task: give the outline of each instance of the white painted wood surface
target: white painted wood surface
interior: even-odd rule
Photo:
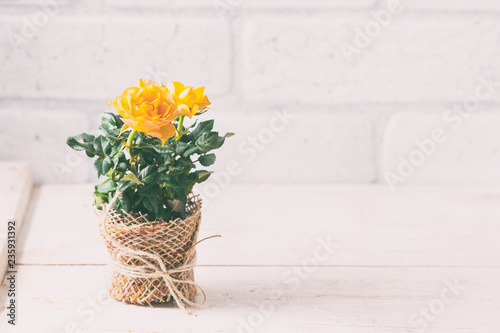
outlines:
[[[17,236],[19,236],[25,215],[31,195],[32,185],[32,179],[30,165],[24,162],[0,162],[0,227],[0,277],[3,277],[6,269],[7,261],[7,229],[9,220],[15,220]]]
[[[107,286],[109,278],[108,258],[99,236],[91,205],[91,184],[78,185],[45,185],[35,189],[20,245],[18,326],[14,328],[6,324],[4,310],[0,310],[0,332],[64,332],[66,325],[76,324],[77,332],[418,332],[427,323],[426,332],[500,332],[500,188],[491,186],[407,186],[391,192],[383,185],[231,185],[205,207],[200,237],[221,233],[222,238],[212,239],[199,245],[197,280],[209,294],[208,304],[190,316],[172,306],[153,308],[128,305],[110,300],[92,310],[88,302],[98,297]],[[336,243],[330,254],[322,246],[330,240]],[[457,291],[447,285],[456,282],[460,287]],[[430,316],[427,320],[419,311],[427,311]],[[5,299],[5,284],[0,294]],[[274,293],[283,293],[274,300]]]
[[[425,186],[400,187],[396,192],[391,192],[386,186],[362,185],[309,186],[235,185],[224,190],[203,209],[201,237],[218,234],[223,236],[200,245],[199,265],[298,265],[303,257],[309,254],[316,241],[316,237],[330,235],[339,245],[339,253],[325,261],[324,265],[342,265],[453,266],[461,265],[478,266],[500,265],[500,187],[448,186],[441,187]],[[19,260],[23,264],[86,264],[107,263],[107,256],[97,229],[97,222],[92,209],[92,185],[46,185],[35,189],[26,231],[22,236],[22,247]]]
[[[1,332],[64,332],[65,326],[72,321],[85,332],[237,332],[242,320],[251,318],[250,323],[259,322],[259,310],[270,315],[262,316],[262,324],[255,328],[254,332],[419,332],[409,324],[409,317],[420,308],[428,308],[434,299],[438,298],[446,285],[444,281],[458,279],[463,291],[457,296],[450,294],[450,300],[441,316],[431,323],[428,332],[498,332],[500,328],[498,316],[500,292],[497,287],[500,276],[500,268],[496,268],[378,267],[323,267],[313,272],[295,289],[283,282],[281,275],[291,268],[283,267],[199,267],[196,272],[197,281],[203,285],[210,298],[204,309],[193,310],[193,315],[188,315],[172,305],[156,308],[129,305],[111,300],[92,312],[91,299],[96,299],[107,286],[110,272],[106,266],[23,266],[20,271],[19,325],[17,331],[9,328],[3,319],[0,328]],[[265,300],[271,298],[272,292],[283,292],[283,296],[273,303]]]

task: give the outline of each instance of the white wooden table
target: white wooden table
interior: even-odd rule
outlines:
[[[119,303],[104,296],[110,276],[107,253],[101,241],[91,205],[92,184],[75,185],[43,185],[35,188],[19,240],[17,326],[7,325],[4,307],[0,312],[0,332],[52,333],[67,332],[385,332],[500,332],[500,188],[483,186],[403,186],[392,192],[384,185],[252,185],[232,184],[204,209],[200,238],[219,233],[222,237],[200,243],[196,278],[208,294],[208,304],[189,315],[172,305],[152,308]],[[0,302],[6,302],[6,283],[0,291]]]

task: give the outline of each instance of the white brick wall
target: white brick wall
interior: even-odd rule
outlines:
[[[33,162],[36,182],[78,182],[95,180],[91,161],[70,156],[64,142],[66,136],[95,129],[107,102],[140,76],[161,80],[182,80],[194,85],[205,85],[213,103],[212,115],[217,118],[218,129],[238,132],[220,152],[215,169],[222,173],[235,160],[240,168],[231,178],[238,181],[295,182],[385,182],[387,173],[397,171],[401,156],[406,157],[415,150],[415,139],[423,138],[439,125],[448,108],[474,95],[481,79],[500,82],[500,2],[492,0],[429,1],[425,0],[402,1],[401,11],[387,16],[387,1],[363,0],[342,1],[298,0],[202,0],[138,1],[134,0],[72,1],[52,8],[53,14],[47,15],[38,1],[22,0],[17,3],[0,2],[0,118],[7,125],[0,128],[0,159],[24,159]],[[448,132],[449,138],[409,176],[404,178],[404,183],[445,182],[500,182],[500,89],[493,85],[492,90],[460,128]],[[278,109],[298,116],[281,130],[270,134],[267,130]],[[14,33],[27,41],[17,46],[11,42]],[[346,45],[355,46],[357,51],[346,59]],[[378,13],[386,26],[377,28],[375,18]],[[364,29],[374,29],[365,37]]]
[[[487,184],[493,182],[500,183],[500,122],[498,116],[498,110],[482,111],[472,114],[467,118],[442,118],[446,111],[426,113],[411,112],[394,115],[387,125],[382,150],[382,166],[380,170],[380,178],[387,183],[387,173],[393,173],[401,177],[403,181],[397,184],[412,182],[423,183],[429,182],[436,183],[446,182],[481,183]],[[439,140],[433,140],[433,131],[438,131]]]
[[[89,163],[88,159],[65,146],[66,137],[80,132],[89,130],[88,120],[85,114],[72,110],[60,111],[56,112],[45,109],[34,110],[15,107],[0,107],[0,117],[3,126],[0,135],[0,149],[3,160],[23,160],[31,163],[35,182],[83,182],[89,179]]]
[[[243,55],[244,59],[242,79],[246,99],[269,103],[299,102],[306,104],[312,102],[319,104],[443,102],[459,100],[473,90],[479,76],[487,76],[499,71],[500,58],[495,55],[500,53],[500,25],[497,17],[485,18],[479,21],[477,16],[469,17],[458,17],[454,15],[400,14],[406,17],[395,17],[390,25],[364,49],[348,63],[339,47],[342,42],[351,43],[355,35],[353,27],[361,27],[371,18],[365,14],[346,14],[323,15],[303,20],[292,17],[278,19],[271,17],[249,19],[245,27]],[[493,97],[500,102],[500,91]]]
[[[370,118],[361,115],[345,113],[329,113],[329,111],[310,113],[305,117],[302,109],[292,108],[278,108],[271,110],[264,108],[254,108],[253,112],[239,115],[229,114],[221,114],[215,126],[222,131],[233,131],[238,134],[230,139],[217,159],[216,170],[225,170],[232,161],[237,161],[241,168],[241,172],[231,178],[237,181],[296,182],[374,182],[376,178],[374,166],[374,155],[373,128]],[[290,113],[290,118],[284,116]]]
[[[12,47],[7,39],[2,39],[0,53],[2,57],[0,92],[2,96],[90,99],[106,100],[111,99],[126,86],[132,83],[139,77],[149,74],[149,69],[158,70],[178,79],[200,84],[206,84],[208,92],[216,95],[226,93],[230,84],[230,29],[225,23],[217,18],[199,19],[193,22],[176,17],[101,17],[61,17],[56,17],[37,33],[34,38],[19,46],[19,51]],[[15,33],[23,28],[23,16],[14,16],[2,20],[0,31],[0,35],[5,35],[9,30]],[[29,80],[19,80],[18,77],[29,77]]]

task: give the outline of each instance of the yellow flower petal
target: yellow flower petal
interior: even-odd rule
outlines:
[[[181,112],[175,102],[174,97],[167,88],[159,85],[155,81],[144,79],[139,79],[108,105],[113,107],[120,114],[125,125],[122,129],[122,132],[129,127],[152,136],[158,137],[160,130],[166,126],[171,125],[170,122],[176,119]]]
[[[205,87],[198,87],[200,88],[196,88],[193,90],[198,100],[199,98],[199,100],[203,99]]]
[[[185,116],[189,116],[187,117],[192,118],[192,114],[190,108],[185,105],[179,105],[180,114]]]
[[[174,81],[167,83],[166,87],[172,94],[175,102],[178,106],[181,111],[181,114],[190,117],[190,118],[198,112],[198,111],[203,109],[210,105],[210,102],[207,97],[204,93],[205,87],[194,88],[190,86],[185,86],[179,82]],[[189,111],[185,109],[188,107]]]
[[[128,125],[124,124],[121,129],[120,131],[120,135],[121,134],[129,128],[130,128]]]
[[[185,86],[181,83],[176,81],[171,81],[173,82],[168,82],[166,86],[168,89],[173,95],[178,96],[181,92],[185,90]]]
[[[160,128],[157,132],[151,132],[150,135],[159,138],[162,142],[162,146],[164,146],[165,142],[171,137],[175,135],[176,129],[176,128],[173,124],[169,123],[164,126]]]
[[[191,87],[189,87],[185,89],[178,95],[179,99],[183,100],[189,98],[190,98],[193,93],[193,91]]]

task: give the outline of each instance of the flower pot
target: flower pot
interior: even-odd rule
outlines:
[[[109,293],[116,300],[139,305],[151,305],[168,302],[174,299],[180,307],[186,309],[185,305],[198,306],[194,301],[199,288],[205,297],[203,290],[194,281],[194,275],[193,268],[195,264],[197,239],[201,218],[201,199],[196,196],[191,196],[186,207],[187,218],[168,221],[148,221],[145,215],[133,215],[126,212],[120,214],[111,208],[112,204],[105,205],[102,210],[97,211],[100,222],[100,231],[112,260],[113,272]]]

